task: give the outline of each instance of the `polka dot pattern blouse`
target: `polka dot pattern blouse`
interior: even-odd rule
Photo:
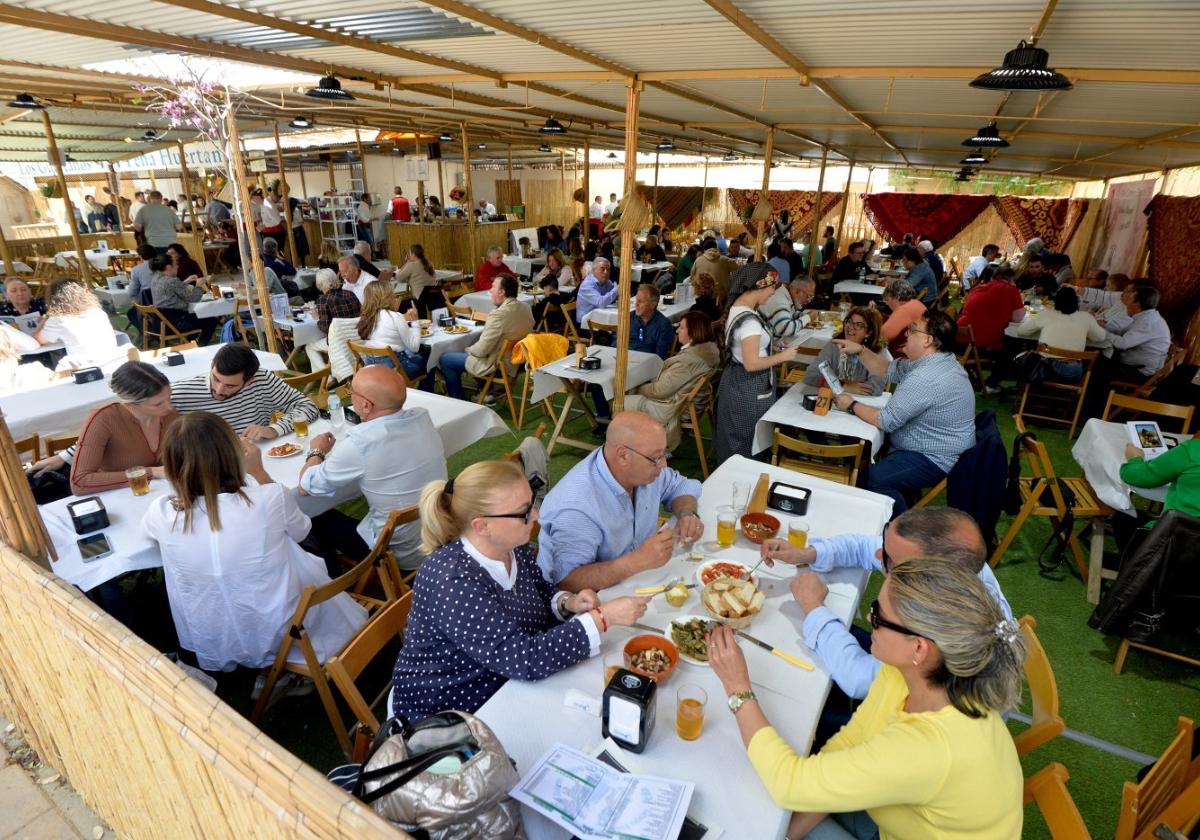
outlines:
[[[585,626],[578,619],[560,623],[549,608],[553,592],[537,566],[535,549],[529,544],[514,549],[518,575],[511,590],[505,591],[465,550],[458,540],[433,552],[422,564],[414,582],[413,602],[403,646],[394,671],[393,713],[416,719],[447,709],[475,712],[509,679],[532,681],[545,678],[589,657],[591,647]]]

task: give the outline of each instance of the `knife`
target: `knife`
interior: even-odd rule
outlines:
[[[736,635],[800,668],[810,671],[814,670],[813,665],[754,637],[741,630],[734,629]]]
[[[668,583],[660,585],[636,588],[635,595],[642,596],[659,594],[673,588],[677,585],[681,585],[688,589],[696,588],[699,584],[695,583],[685,584]]]
[[[642,623],[633,623],[631,626],[635,628],[656,634],[662,636],[666,636],[665,631],[659,629]]]

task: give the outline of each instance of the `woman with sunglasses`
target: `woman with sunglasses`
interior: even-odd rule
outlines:
[[[828,362],[847,392],[860,395],[877,396],[882,394],[886,383],[885,377],[872,374],[861,362],[857,356],[842,352],[836,343],[835,339],[847,339],[867,347],[877,354],[891,359],[881,334],[882,318],[878,310],[868,307],[853,307],[846,316],[842,330],[822,348],[816,360],[809,365],[803,381],[805,385],[818,386],[824,381],[819,369],[820,362]]]
[[[794,811],[786,837],[835,838],[1020,838],[1022,822],[1022,772],[1013,741],[1000,714],[1019,701],[1026,647],[1018,625],[1006,616],[978,578],[962,567],[937,558],[919,557],[894,565],[868,615],[872,628],[872,655],[884,662],[864,701],[849,722],[813,756],[801,756],[772,728],[751,688],[745,658],[729,628],[720,626],[709,635],[709,662],[724,686],[751,762],[778,806]]]
[[[429,553],[417,574],[404,644],[394,670],[391,712],[417,719],[448,708],[475,712],[509,679],[541,680],[599,652],[602,634],[611,626],[630,625],[644,615],[647,598],[621,597],[602,604],[594,591],[555,592],[542,576],[530,538],[538,513],[528,481],[519,465],[504,461],[485,461],[468,466],[453,480],[428,483],[421,494],[422,550]]]

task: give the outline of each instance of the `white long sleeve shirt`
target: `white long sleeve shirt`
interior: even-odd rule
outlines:
[[[1163,365],[1170,350],[1171,338],[1169,327],[1159,312],[1153,309],[1143,311],[1133,315],[1128,325],[1114,329],[1111,324],[1106,325],[1113,347],[1120,352],[1118,359],[1120,363],[1137,368],[1142,373],[1149,376],[1155,373]]]

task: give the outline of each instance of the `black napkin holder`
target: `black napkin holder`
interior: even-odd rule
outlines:
[[[110,526],[110,522],[106,509],[98,496],[90,496],[68,503],[67,507],[76,533],[83,534],[104,529]]]
[[[809,411],[815,411],[817,404],[817,398],[815,394],[808,394],[803,396],[802,402],[803,408]]]
[[[179,366],[185,364],[186,359],[182,353],[176,351],[172,351],[164,354],[165,362],[167,366]]]
[[[105,377],[102,371],[99,367],[91,366],[77,369],[73,372],[73,376],[75,384],[81,384],[101,380]]]
[[[438,318],[438,326],[442,328],[448,328],[456,325],[455,318],[450,315],[445,315]]]
[[[796,516],[806,515],[811,495],[810,489],[788,484],[781,482],[775,482],[769,487],[767,502],[768,507],[786,514]]]
[[[593,371],[600,370],[601,366],[601,358],[597,356],[585,356],[580,360],[579,367],[582,370]]]
[[[234,290],[227,289],[222,291],[222,296],[224,299],[233,300],[236,296]]]
[[[643,753],[653,730],[656,719],[656,681],[621,667],[614,674],[605,689],[602,701],[602,730],[604,738],[611,738],[621,747],[636,753]]]

